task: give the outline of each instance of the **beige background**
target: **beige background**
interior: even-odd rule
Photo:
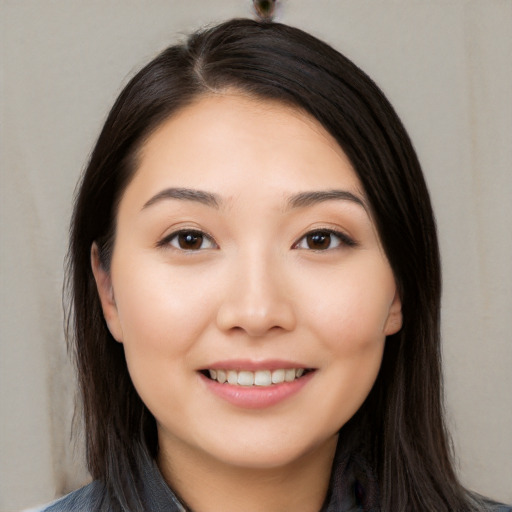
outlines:
[[[5,512],[48,501],[80,484],[86,477],[68,439],[72,411],[73,379],[65,351],[62,332],[61,293],[63,260],[73,187],[111,103],[133,72],[178,36],[202,25],[235,16],[252,16],[250,0],[109,0],[53,1],[0,0],[1,73],[0,78],[1,251],[0,358],[0,512]],[[443,325],[447,407],[464,482],[472,489],[512,503],[512,60],[512,0],[288,0],[282,2],[278,20],[302,27],[330,42],[366,70],[385,91],[408,127],[422,161],[438,218],[444,269]]]

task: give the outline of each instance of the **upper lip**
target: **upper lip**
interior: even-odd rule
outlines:
[[[209,369],[216,370],[254,371],[265,370],[292,369],[310,369],[311,367],[298,362],[274,359],[253,361],[255,360],[232,359],[228,360],[216,361],[200,369],[205,370]]]

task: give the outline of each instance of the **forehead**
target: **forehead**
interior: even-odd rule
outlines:
[[[128,188],[135,188],[143,195],[149,196],[164,187],[189,187],[210,190],[221,195],[234,195],[242,189],[247,189],[254,193],[265,186],[265,190],[281,190],[282,194],[320,189],[341,188],[361,192],[361,186],[349,160],[335,140],[316,119],[296,108],[274,101],[256,99],[243,94],[229,93],[203,96],[170,117],[148,138],[138,155],[138,166],[134,178]]]

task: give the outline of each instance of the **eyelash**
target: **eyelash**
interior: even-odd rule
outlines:
[[[357,245],[357,242],[344,233],[332,229],[327,228],[323,229],[317,229],[310,231],[301,237],[292,247],[293,249],[306,250],[311,250],[317,252],[321,252],[329,250],[337,249],[341,247],[353,247]],[[327,238],[329,241],[329,246],[324,248],[300,247],[300,244],[304,243],[307,244],[314,237],[320,237],[324,239]],[[332,239],[333,237],[339,240],[335,247],[331,247]]]
[[[358,243],[342,232],[326,228],[327,229],[317,229],[310,231],[302,236],[299,240],[292,245],[292,249],[305,250],[311,250],[317,252],[322,252],[335,249],[342,247],[354,247]],[[170,234],[157,243],[158,247],[172,246],[174,249],[187,252],[196,252],[207,249],[218,249],[218,245],[212,237],[204,232],[199,230],[189,229],[183,229]],[[199,247],[183,247],[180,240],[179,236],[186,236],[190,239],[186,243],[199,241]],[[314,248],[309,246],[310,241],[314,241],[315,236],[320,243],[324,243],[326,239],[329,242],[327,247]],[[334,237],[338,240],[335,247],[331,247]],[[201,247],[204,242],[208,243],[209,247]],[[306,246],[300,246],[304,243]],[[172,244],[175,240],[176,244]]]
[[[210,249],[217,249],[218,245],[212,237],[204,232],[199,230],[189,229],[182,229],[174,232],[165,237],[157,243],[158,248],[159,247],[171,246],[175,249],[187,252],[196,252],[201,250]],[[181,246],[179,238],[180,236],[184,236],[195,237],[196,239],[200,239],[202,246],[205,241],[209,243],[212,246],[205,248],[187,248]],[[177,245],[173,245],[173,240],[177,240]]]

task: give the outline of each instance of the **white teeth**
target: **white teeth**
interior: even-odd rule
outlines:
[[[238,372],[238,384],[244,386],[251,386],[254,384],[254,380],[255,376],[253,372],[249,371],[242,371]]]
[[[267,370],[265,371],[259,371],[255,372],[254,383],[255,385],[260,386],[270,386],[272,382],[271,377],[271,372]]]
[[[208,370],[210,378],[222,384],[227,383],[232,385],[247,386],[270,386],[273,384],[280,384],[286,382],[291,382],[305,374],[304,368],[293,369],[261,370],[254,372],[246,370],[237,371],[233,370]]]
[[[285,370],[283,369],[281,370],[274,370],[272,373],[272,383],[276,384],[284,382],[285,378]]]
[[[286,369],[285,374],[285,382],[292,382],[294,379],[295,381],[296,373],[295,369]]]

